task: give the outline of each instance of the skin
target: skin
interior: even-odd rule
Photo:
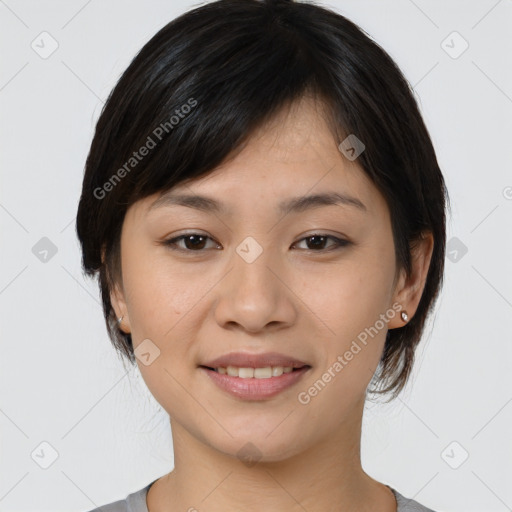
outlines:
[[[396,500],[389,489],[363,472],[360,459],[360,438],[366,390],[382,353],[387,330],[405,325],[398,312],[308,404],[299,403],[297,393],[308,389],[350,346],[354,339],[396,303],[412,318],[421,297],[433,248],[432,234],[426,234],[413,253],[413,273],[409,278],[396,266],[389,211],[383,197],[357,163],[344,157],[321,115],[321,106],[305,96],[251,136],[241,149],[206,177],[178,184],[174,191],[207,195],[225,203],[233,212],[229,216],[177,205],[148,210],[159,193],[131,205],[124,220],[121,239],[122,281],[110,294],[117,317],[123,316],[122,331],[131,333],[135,349],[148,338],[161,352],[148,366],[136,360],[148,388],[170,416],[174,451],[174,469],[151,486],[147,498],[149,512],[198,510],[212,512],[231,510],[282,512],[375,511],[396,512]],[[234,350],[255,353],[275,351],[296,357],[312,366],[299,383],[273,397],[258,402],[238,399],[217,388],[197,365]],[[279,214],[275,207],[282,199],[327,191],[346,192],[364,202],[366,213],[348,205],[324,205],[299,213]],[[193,244],[176,243],[183,251],[170,249],[161,243],[187,231],[208,236],[199,253]],[[250,264],[234,250],[248,236],[252,236],[264,251]],[[249,440],[261,455],[257,465],[247,466],[236,454]],[[348,240],[351,244],[334,249],[334,239],[315,245],[308,236],[321,233]]]

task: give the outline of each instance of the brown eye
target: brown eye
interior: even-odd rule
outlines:
[[[199,233],[189,233],[164,241],[164,245],[172,249],[194,252],[199,252],[205,249],[206,243],[209,239],[213,241],[210,237]],[[177,244],[183,242],[182,246]]]
[[[315,252],[324,252],[345,246],[349,245],[351,243],[349,241],[338,238],[331,235],[321,234],[315,234],[304,238],[298,242],[306,241],[306,249]],[[333,242],[326,250],[326,244],[328,240],[332,240]]]

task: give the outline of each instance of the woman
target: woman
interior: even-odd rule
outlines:
[[[170,512],[181,510],[352,511],[408,512],[430,510],[364,473],[359,456],[363,407],[369,392],[396,397],[407,381],[426,320],[439,294],[444,270],[446,190],[432,144],[409,85],[391,58],[348,19],[321,6],[286,1],[220,0],[191,10],[162,28],[141,50],[117,83],[100,116],[87,162],[77,218],[77,231],[83,253],[83,269],[91,276],[99,275],[107,329],[116,350],[139,369],[149,389],[171,418],[175,469],[122,500],[100,508],[105,511]]]

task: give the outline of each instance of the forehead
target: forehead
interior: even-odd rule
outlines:
[[[217,198],[217,206],[196,200],[195,204],[200,209],[232,214],[241,209],[254,212],[261,211],[263,206],[272,208],[281,213],[292,206],[290,199],[324,193],[334,193],[342,197],[341,204],[356,206],[370,214],[382,214],[381,208],[386,208],[384,200],[374,185],[357,162],[346,159],[338,148],[338,142],[328,125],[324,115],[323,103],[311,98],[304,98],[285,108],[258,129],[221,164],[204,176],[181,182],[170,190],[144,199],[142,203],[144,213],[152,215],[162,205],[172,206],[172,200],[165,200],[172,195],[200,195]]]

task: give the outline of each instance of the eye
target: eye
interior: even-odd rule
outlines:
[[[311,241],[306,243],[306,250],[310,250],[316,252],[325,252],[346,246],[352,243],[347,240],[342,239],[335,237],[331,235],[323,234],[314,234],[300,240],[299,243],[305,241]],[[329,249],[325,249],[325,245],[327,240],[332,240],[333,242]]]
[[[215,242],[212,238],[201,233],[187,233],[161,242],[166,246],[173,250],[178,250],[188,252],[201,252],[207,249],[207,241]],[[313,234],[298,241],[294,246],[306,241],[306,247],[302,249],[316,252],[326,252],[349,245],[352,242],[325,234]],[[326,242],[330,240],[332,241],[331,245],[326,250]],[[220,244],[214,243],[212,248],[221,248]]]
[[[173,250],[179,250],[193,252],[199,252],[205,249],[206,241],[209,240],[213,241],[212,237],[199,233],[188,233],[171,239],[163,241],[163,244]],[[178,246],[181,241],[185,245]],[[217,249],[219,246],[217,243],[216,245]]]

